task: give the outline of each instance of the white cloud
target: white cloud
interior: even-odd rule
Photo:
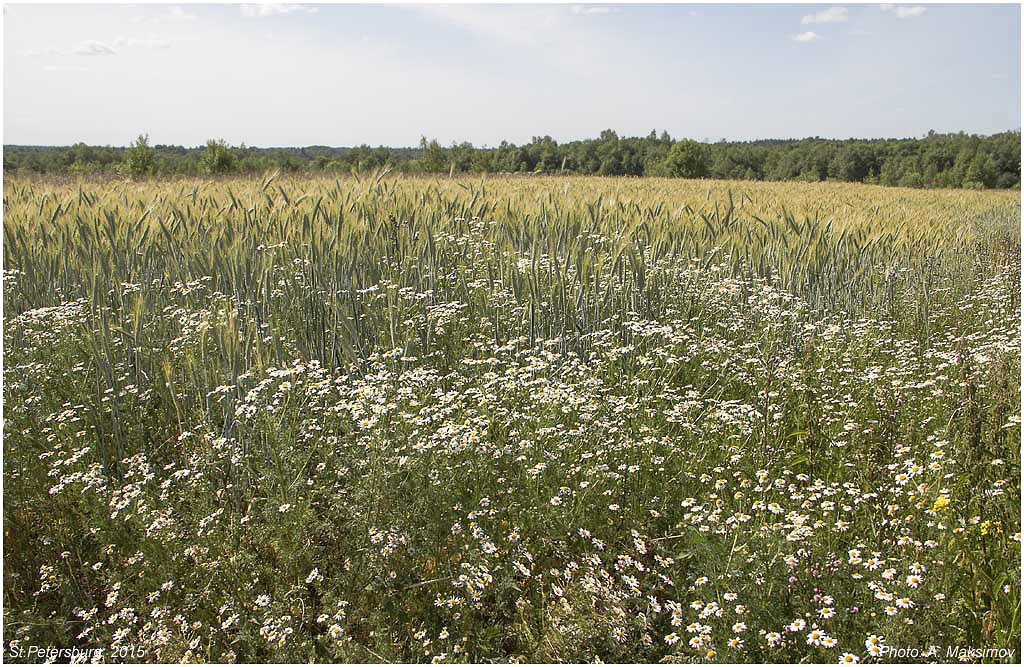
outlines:
[[[319,10],[315,7],[306,7],[302,5],[294,4],[270,3],[263,3],[259,4],[245,4],[241,5],[240,9],[243,16],[251,18],[261,18],[284,15],[296,12],[315,13]]]
[[[927,10],[927,8],[923,6],[916,6],[896,5],[888,3],[880,5],[881,11],[892,12],[900,19],[905,18],[917,17],[923,15]]]
[[[571,9],[572,13],[578,15],[604,15],[616,13],[621,13],[621,9],[605,6],[591,6],[587,7],[579,5],[574,5]]]
[[[175,42],[188,41],[194,41],[194,39],[187,38],[169,39],[151,35],[145,38],[134,38],[119,36],[111,41],[85,40],[69,48],[54,48],[50,47],[21,51],[20,55],[28,57],[59,56],[75,55],[80,56],[111,56],[120,54],[125,49],[141,48],[150,49],[169,49]],[[72,68],[65,68],[60,71],[76,71]],[[45,68],[49,71],[59,71],[51,68]]]
[[[21,55],[28,57],[33,57],[50,56],[57,55],[58,51],[54,49],[50,48],[45,48],[41,49],[34,49],[26,51],[21,52]]]
[[[609,40],[614,38],[600,32],[602,20],[582,20],[572,6],[547,4],[501,5],[454,5],[424,4],[415,6],[417,10],[432,20],[467,33],[478,40],[514,49],[521,49],[527,57],[543,59],[548,67],[589,77],[600,70],[607,76],[611,71],[621,72],[623,76],[636,76],[636,69],[609,47]]]
[[[49,65],[42,68],[44,71],[51,72],[86,72],[91,71],[87,68],[78,66],[54,65]]]
[[[912,7],[897,7],[896,14],[898,18],[903,18],[921,16],[926,12],[926,8],[922,6],[914,6]]]
[[[811,31],[807,31],[793,36],[793,40],[800,42],[810,42],[818,40],[820,37],[815,32]]]
[[[193,21],[197,19],[196,15],[188,13],[180,6],[172,6],[166,16],[164,17],[166,20],[184,22]]]
[[[144,39],[128,38],[120,36],[113,41],[112,45],[115,49],[130,48],[136,47],[154,49],[166,49],[171,47],[173,42],[169,39],[165,39],[153,36]]]
[[[98,56],[117,55],[116,49],[112,46],[96,40],[85,40],[72,49],[72,53],[76,55],[87,56]]]
[[[563,42],[566,36],[563,31],[569,28],[563,19],[568,18],[554,5],[489,6],[481,5],[416,5],[419,10],[443,22],[487,39],[523,46],[534,46],[547,41],[556,42],[555,36],[561,35]]]
[[[187,12],[186,10],[179,6],[170,6],[166,12],[147,18],[143,16],[137,16],[131,19],[129,22],[139,24],[145,23],[152,24],[181,23],[197,21],[198,16]]]
[[[848,18],[848,12],[847,8],[837,6],[811,14],[803,16],[800,23],[804,25],[812,24],[845,22]]]

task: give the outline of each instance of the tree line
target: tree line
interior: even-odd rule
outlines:
[[[1019,129],[990,135],[928,133],[924,138],[831,140],[815,137],[796,140],[721,141],[713,143],[674,139],[666,132],[653,131],[645,137],[622,137],[608,129],[594,139],[559,143],[549,136],[534,137],[529,143],[517,146],[504,140],[498,147],[476,147],[466,142],[445,146],[423,137],[418,147],[399,148],[362,146],[348,147],[257,148],[211,140],[204,146],[151,145],[147,135],[140,135],[129,147],[91,146],[81,143],[64,147],[4,145],[3,166],[5,174],[109,175],[136,178],[171,176],[209,176],[279,171],[293,173],[338,173],[367,172],[386,167],[408,174],[568,174],[618,176],[649,176],[814,182],[830,180],[910,187],[1020,188],[1021,136]]]

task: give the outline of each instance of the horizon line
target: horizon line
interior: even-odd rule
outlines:
[[[969,132],[964,130],[940,132],[933,130],[914,136],[832,137],[817,135],[809,135],[798,137],[766,137],[754,139],[733,139],[723,138],[715,140],[682,136],[676,137],[669,135],[673,142],[687,140],[710,145],[725,143],[732,144],[767,142],[794,142],[811,140],[826,141],[902,141],[926,139],[932,132],[936,136],[958,135],[986,137],[1015,132],[1021,133],[1021,126],[988,133],[980,132]],[[227,144],[232,148],[242,148],[266,150],[296,148],[328,148],[335,149],[360,147],[419,150],[419,145],[406,145],[372,144],[367,143],[343,145],[337,144],[320,144],[264,145],[248,144],[244,141],[238,144]],[[54,144],[24,143],[3,143],[2,147],[23,148],[27,147],[50,148],[66,148],[81,144],[88,146],[111,148],[128,148],[130,143],[122,145],[89,143],[84,140],[72,143]],[[498,149],[502,145],[476,144],[466,141],[445,144],[436,139],[421,135],[429,142],[437,142],[442,148],[457,147],[467,143],[475,149]],[[204,148],[208,141],[223,141],[210,136],[205,142],[193,145],[182,143],[152,143],[152,147],[162,146],[186,148]],[[546,134],[533,136],[536,138],[549,138],[559,145],[600,140],[600,135],[580,139],[559,140]],[[620,135],[619,140],[646,139],[650,135]],[[501,141],[514,146],[525,146],[534,143],[532,138],[529,142],[517,143],[506,140]],[[138,136],[150,136],[143,133]]]

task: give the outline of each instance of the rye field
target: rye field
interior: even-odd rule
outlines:
[[[363,179],[246,178],[147,182],[5,179],[3,305],[4,659],[43,660],[25,647],[101,649],[103,661],[324,662],[1016,662],[1021,645],[1020,192],[899,189],[860,185],[582,178],[396,179],[383,172]]]

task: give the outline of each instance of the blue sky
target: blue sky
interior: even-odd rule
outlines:
[[[520,144],[545,133],[560,141],[593,137],[606,127],[628,136],[666,129],[675,137],[740,140],[773,137],[906,137],[933,130],[987,133],[1020,127],[1020,5],[595,5],[7,5],[4,14],[4,144],[128,144],[138,133],[149,132],[152,143],[200,144],[210,137],[251,145],[415,145],[421,136],[493,146],[505,138]]]

